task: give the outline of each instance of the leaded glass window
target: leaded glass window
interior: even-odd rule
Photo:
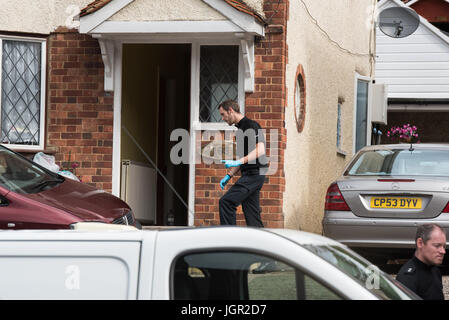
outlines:
[[[199,118],[201,122],[221,122],[221,117],[217,109],[219,104],[224,101],[230,99],[238,101],[238,76],[239,54],[239,47],[230,45],[226,46],[210,46],[206,45],[201,47],[200,52],[200,103]]]
[[[7,144],[30,145],[40,145],[41,94],[41,70],[42,44],[37,42],[10,40],[2,40],[1,89],[1,143]]]

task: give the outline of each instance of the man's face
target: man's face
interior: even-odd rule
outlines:
[[[225,121],[227,124],[232,125],[234,123],[233,120],[233,109],[231,108],[230,107],[229,111],[224,110],[221,106],[219,109],[219,111],[223,121]]]
[[[446,238],[445,234],[439,229],[435,228],[432,232],[429,240],[425,244],[421,238],[418,238],[417,243],[418,250],[420,250],[421,255],[425,263],[429,265],[440,265],[442,262],[445,254]]]

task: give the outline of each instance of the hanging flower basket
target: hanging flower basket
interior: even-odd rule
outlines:
[[[402,143],[412,143],[413,141],[412,142],[412,137],[402,137],[404,138],[399,138],[399,142]]]
[[[402,126],[392,127],[386,134],[388,138],[390,138],[391,142],[406,143],[418,143],[419,141],[419,136],[417,127],[409,124],[405,124]]]

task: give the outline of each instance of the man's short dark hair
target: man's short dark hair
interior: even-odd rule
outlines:
[[[446,232],[438,225],[434,223],[430,223],[428,224],[424,224],[418,227],[415,238],[415,244],[420,237],[423,241],[425,244],[430,239],[431,235],[435,228],[441,229],[440,230],[444,233]]]
[[[223,108],[225,111],[229,111],[230,107],[231,108],[236,112],[240,113],[240,108],[237,102],[233,100],[227,100],[218,105],[220,106],[216,109]]]

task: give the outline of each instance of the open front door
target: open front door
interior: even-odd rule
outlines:
[[[173,164],[170,158],[170,150],[178,141],[170,141],[171,132],[176,129],[190,130],[190,64],[191,46],[184,44],[125,44],[123,50],[122,120],[122,124],[135,139],[131,138],[122,132],[121,149],[121,161],[131,161],[147,167],[147,174],[138,174],[134,180],[129,180],[121,185],[122,191],[127,187],[139,185],[139,197],[134,197],[133,203],[128,203],[135,212],[136,217],[142,224],[167,225],[188,225],[188,209],[183,203],[187,203],[188,193],[188,164]],[[135,208],[142,208],[137,212]]]

